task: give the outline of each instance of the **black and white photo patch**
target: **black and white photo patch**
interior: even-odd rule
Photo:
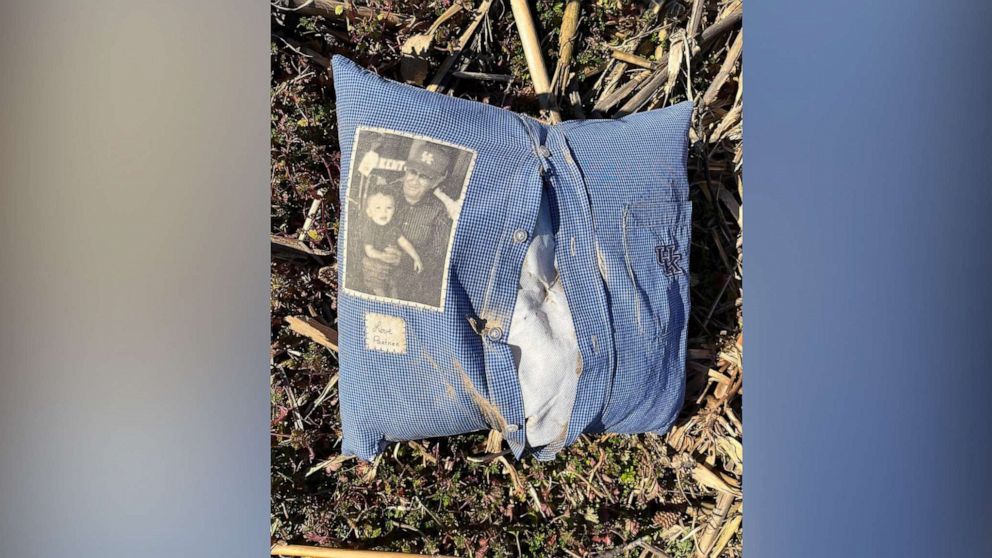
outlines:
[[[359,127],[355,134],[347,186],[343,289],[358,297],[443,311],[454,233],[476,156],[475,151],[430,138],[393,130]]]

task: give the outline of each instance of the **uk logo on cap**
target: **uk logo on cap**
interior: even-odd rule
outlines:
[[[434,177],[438,177],[446,174],[450,162],[448,156],[442,148],[430,145],[425,142],[414,142],[411,148],[406,166],[417,171]]]

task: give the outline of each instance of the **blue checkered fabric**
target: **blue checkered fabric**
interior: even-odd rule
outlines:
[[[583,120],[551,125],[486,104],[454,98],[384,79],[337,55],[333,67],[341,150],[341,200],[348,199],[352,154],[359,127],[390,130],[464,147],[477,153],[456,223],[441,311],[339,292],[338,306],[340,365],[340,402],[344,452],[370,461],[391,441],[419,439],[499,429],[516,457],[530,450],[539,460],[549,460],[584,432],[663,433],[672,425],[683,403],[691,214],[686,173],[687,133],[692,106],[687,102],[614,120]],[[533,233],[543,190],[548,194],[555,233],[556,261],[572,316],[582,361],[578,389],[567,431],[559,440],[539,448],[528,448],[523,405],[512,346],[507,345],[522,263],[529,243],[520,241],[520,230]],[[368,313],[399,317],[405,324],[403,351],[391,352],[369,348],[366,327]],[[339,259],[355,255],[346,254],[347,214],[342,210],[338,246]]]

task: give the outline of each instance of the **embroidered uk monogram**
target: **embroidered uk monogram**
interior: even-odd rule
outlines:
[[[673,276],[684,272],[680,266],[681,254],[677,253],[677,245],[660,245],[655,248],[657,256],[658,262],[664,269],[666,275]]]

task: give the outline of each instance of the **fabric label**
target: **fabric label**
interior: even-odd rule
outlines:
[[[365,314],[366,338],[366,345],[367,349],[399,354],[405,354],[407,349],[406,336],[406,324],[402,318],[369,312]]]

